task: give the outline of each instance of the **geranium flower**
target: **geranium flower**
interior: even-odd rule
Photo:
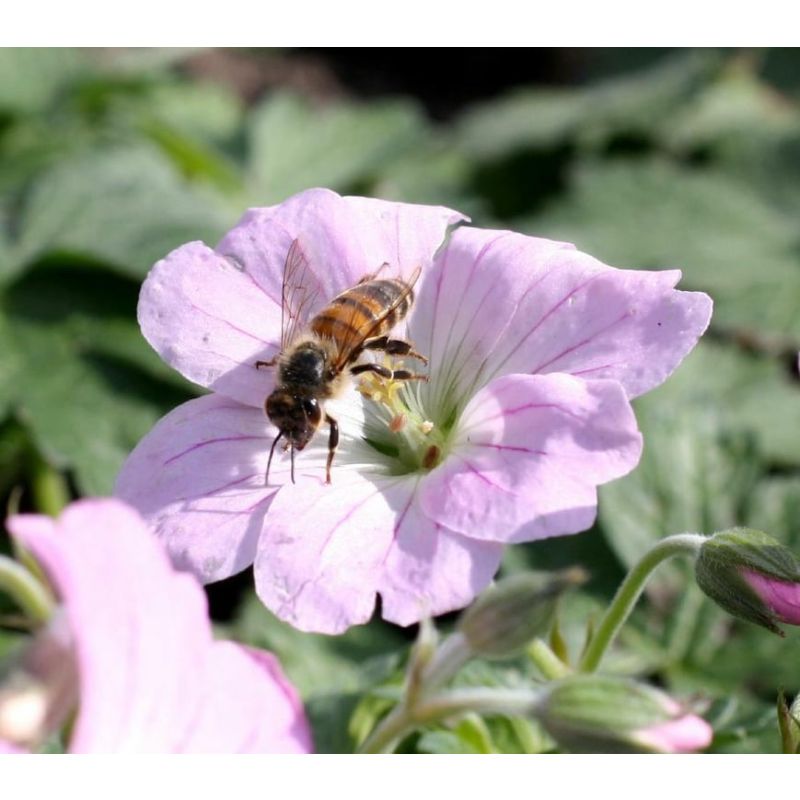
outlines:
[[[672,372],[708,324],[711,302],[705,294],[674,291],[680,272],[616,271],[568,245],[502,231],[458,228],[440,251],[448,227],[464,218],[447,209],[342,197],[325,190],[310,190],[274,207],[250,210],[214,250],[197,241],[178,248],[153,268],[140,293],[139,318],[144,336],[171,366],[214,393],[188,402],[161,420],[132,453],[118,478],[116,493],[138,507],[168,548],[175,563],[206,581],[217,581],[254,564],[257,594],[279,617],[302,629],[334,633],[370,619],[379,593],[384,618],[403,625],[465,605],[493,579],[505,544],[577,532],[590,527],[596,514],[596,487],[629,472],[638,462],[642,441],[628,400],[659,384]],[[290,483],[288,457],[274,458],[268,486],[263,478],[275,429],[264,416],[264,402],[274,385],[273,371],[256,370],[255,361],[272,359],[279,347],[283,264],[293,240],[303,248],[317,293],[312,313],[385,262],[395,275],[406,276],[421,265],[414,306],[392,335],[407,336],[429,360],[429,382],[410,385],[364,379],[327,408],[341,426],[331,485],[323,483],[328,436],[322,431],[296,459],[297,483]]]
[[[0,727],[7,738],[0,748],[13,751],[8,729],[17,729],[16,746],[35,743],[36,736],[58,726],[78,707],[69,742],[70,752],[307,752],[311,749],[310,731],[297,694],[270,653],[212,639],[203,590],[190,575],[176,573],[138,515],[118,500],[87,500],[72,504],[57,521],[40,515],[19,515],[8,520],[8,528],[45,571],[60,604],[50,624],[36,635],[25,657],[32,691],[19,693],[9,692],[0,706]]]

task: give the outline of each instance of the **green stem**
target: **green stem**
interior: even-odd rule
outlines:
[[[562,661],[544,641],[540,639],[536,639],[528,648],[528,655],[543,675],[547,680],[557,680],[566,676],[571,672],[569,666]]]
[[[632,568],[620,586],[598,627],[579,665],[580,671],[590,673],[596,670],[608,648],[627,619],[641,594],[651,573],[662,561],[677,555],[696,555],[706,538],[699,534],[686,533],[673,535],[662,540],[643,556],[641,560]]]
[[[0,555],[0,590],[9,595],[31,620],[37,623],[44,623],[49,620],[53,612],[54,602],[49,592],[30,572],[17,562],[5,556]]]
[[[70,492],[66,481],[59,471],[47,462],[38,452],[33,452],[31,459],[31,485],[34,507],[41,512],[50,516],[57,517],[70,501]]]
[[[469,712],[517,715],[524,714],[534,707],[540,695],[529,690],[475,689],[460,689],[430,697],[413,709],[404,704],[398,705],[373,731],[360,747],[358,753],[377,753],[390,752],[399,741],[418,727],[435,723]]]

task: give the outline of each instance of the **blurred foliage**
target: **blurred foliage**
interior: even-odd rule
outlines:
[[[562,615],[561,633],[574,660],[582,647],[587,617],[598,612],[624,572],[650,544],[669,533],[749,523],[800,549],[800,394],[795,359],[800,346],[800,66],[797,52],[689,51],[599,58],[608,77],[573,86],[525,86],[465,107],[446,122],[433,123],[420,99],[387,96],[361,101],[343,89],[326,97],[273,83],[259,93],[193,76],[192,63],[204,53],[178,50],[95,51],[0,49],[0,501],[22,486],[24,508],[42,508],[38,487],[47,469],[75,495],[108,493],[125,455],[162,414],[197,391],[161,363],[139,334],[135,313],[139,284],[152,263],[186,240],[216,241],[249,205],[266,205],[313,185],[407,201],[448,204],[472,215],[473,221],[571,241],[611,264],[632,268],[682,268],[682,288],[709,291],[716,301],[712,329],[700,347],[663,387],[635,403],[647,448],[639,470],[602,490],[599,523],[585,534],[510,549],[505,570],[585,564],[594,573],[592,583]],[[781,640],[726,618],[689,590],[682,564],[663,566],[613,655],[615,668],[663,680],[673,691],[703,695],[719,731],[713,748],[721,751],[776,750],[780,747],[774,711],[776,689],[800,690],[800,637]],[[384,692],[396,682],[408,639],[380,621],[335,639],[302,635],[281,625],[250,597],[230,627],[236,638],[275,649],[307,700],[321,750],[353,749],[352,725],[367,727],[391,705]],[[403,746],[423,752],[481,752],[546,750],[539,733],[517,720],[465,719],[453,728],[426,731]],[[482,680],[500,680],[500,668],[486,664]],[[365,691],[373,703],[355,707]]]

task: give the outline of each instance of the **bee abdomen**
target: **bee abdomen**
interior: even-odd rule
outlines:
[[[407,314],[413,300],[413,294],[405,283],[399,280],[371,280],[358,285],[339,295],[311,321],[311,329],[317,335],[331,338],[338,341],[357,340],[367,335],[378,336],[388,331]],[[396,308],[390,308],[396,303]]]

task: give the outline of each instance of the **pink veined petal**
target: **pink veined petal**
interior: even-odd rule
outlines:
[[[247,407],[215,394],[185,402],[159,421],[130,454],[117,479],[114,494],[136,508],[164,544],[177,568],[191,572],[202,582],[214,582],[234,574],[252,565],[269,506],[279,488],[290,481],[290,456],[277,447],[273,457],[267,486],[265,478],[270,449],[277,433],[262,410]],[[345,399],[328,404],[340,423],[340,449],[333,471],[337,474],[349,454],[357,457],[366,447],[361,439],[361,397],[353,390]],[[327,434],[320,432],[294,460],[297,479],[305,475],[318,479],[324,475],[327,456]]]
[[[408,325],[418,345],[423,341],[432,354],[431,397],[439,398],[449,391],[468,396],[472,385],[480,386],[502,374],[566,372],[589,379],[618,379],[632,398],[658,385],[676,368],[708,325],[712,301],[703,293],[677,291],[673,288],[681,276],[679,271],[652,272],[615,269],[565,245],[503,231],[459,228],[425,279],[429,284]]]
[[[80,685],[80,707],[70,744],[71,752],[265,752],[268,746],[280,751],[297,752],[307,740],[306,723],[294,692],[287,691],[285,678],[276,674],[277,666],[231,644],[212,641],[204,593],[190,576],[176,573],[133,510],[116,500],[84,500],[71,505],[57,521],[37,516],[22,515],[10,518],[8,527],[40,563],[51,580],[63,606],[77,656]]]
[[[309,479],[286,485],[277,495],[270,509],[269,522],[262,537],[254,566],[257,593],[266,606],[280,618],[302,630],[333,634],[342,632],[352,625],[367,622],[372,615],[383,561],[392,542],[395,516],[413,490],[413,478],[367,477],[354,470],[338,469],[333,478],[335,485],[327,486],[320,480]]]
[[[186,753],[234,752],[239,753],[307,753],[313,750],[311,732],[297,692],[285,678],[275,657],[266,652],[224,641],[214,642],[206,672],[208,684],[201,708],[188,732],[188,738],[180,745],[180,751]]]
[[[287,469],[278,462],[274,463],[269,487],[265,485],[266,464],[274,433],[263,411],[236,403],[218,395],[209,395],[184,403],[159,421],[129,456],[116,481],[114,495],[134,506],[167,548],[175,565],[194,574],[204,582],[219,580],[241,571],[252,563],[269,504]]]
[[[704,749],[709,746],[713,738],[713,729],[707,722],[698,716],[690,714],[686,714],[670,721],[649,727],[637,732],[635,738],[646,746],[661,753],[691,753]]]
[[[487,541],[520,542],[573,533],[589,528],[596,515],[596,486],[627,474],[638,462],[641,452],[641,437],[630,405],[621,386],[615,381],[586,381],[566,375],[509,375],[495,380],[474,396],[462,415],[456,440],[446,460],[426,477],[420,487],[420,505],[428,517],[466,536]]]
[[[382,573],[378,587],[382,600],[382,614],[385,619],[400,625],[410,625],[429,615],[437,615],[465,607],[489,584],[499,568],[503,547],[499,544],[476,541],[452,532],[427,518],[422,512],[415,492],[410,494],[396,522],[393,540],[382,566]]]

